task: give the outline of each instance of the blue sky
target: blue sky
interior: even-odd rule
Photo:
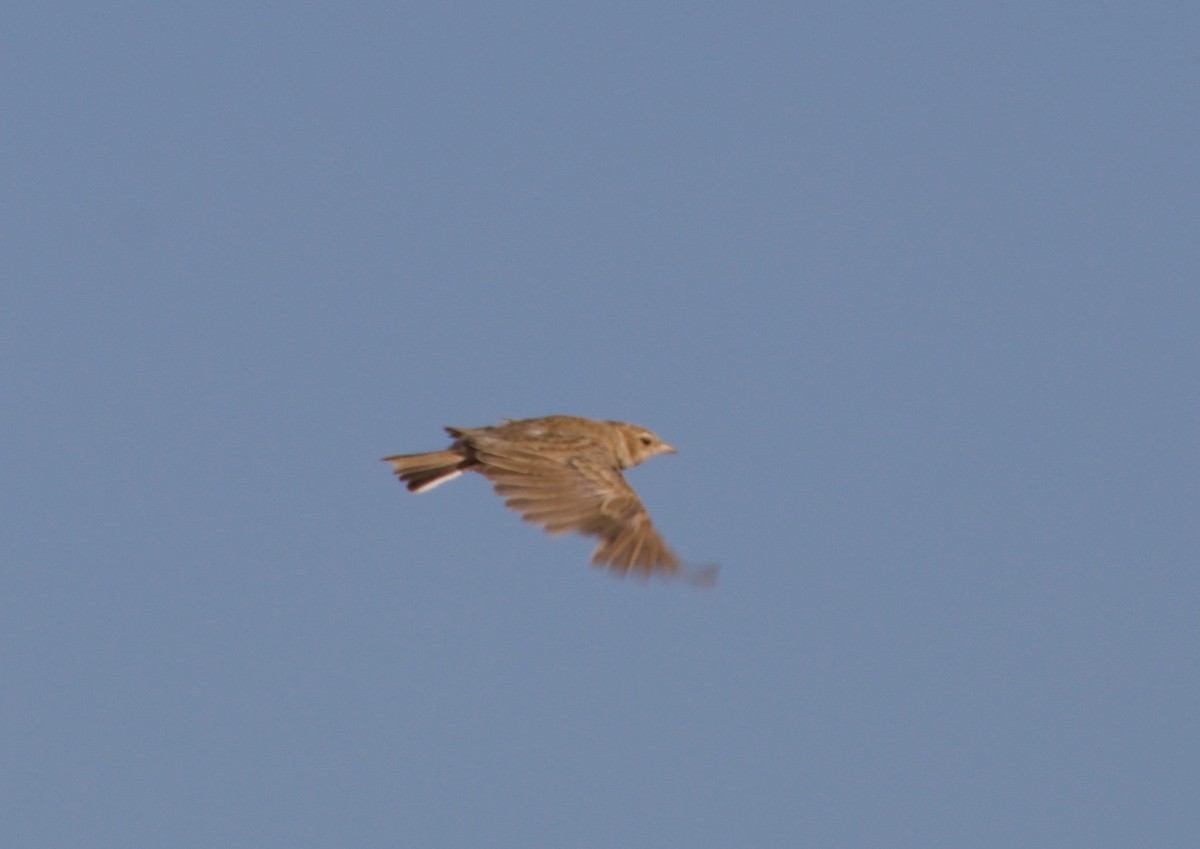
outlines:
[[[730,847],[1194,847],[1200,834],[1200,532],[1200,348],[1199,11],[1187,4],[620,4],[583,8],[544,3],[76,4],[9,2],[2,15],[0,430],[4,441],[0,844],[27,847]],[[414,498],[378,458],[442,446],[441,428],[556,412],[622,419],[649,426],[681,449],[629,473],[664,536],[689,560],[723,565],[713,590],[618,581],[588,568],[588,540],[547,537],[522,523],[474,476]]]

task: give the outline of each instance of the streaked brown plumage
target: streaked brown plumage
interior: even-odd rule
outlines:
[[[527,522],[542,525],[549,534],[575,532],[600,538],[591,562],[624,574],[632,571],[646,578],[654,572],[665,577],[683,576],[708,584],[716,574],[712,567],[689,573],[655,530],[646,510],[620,472],[658,454],[675,453],[676,449],[645,428],[620,422],[556,415],[524,420],[506,420],[500,425],[477,428],[444,428],[455,442],[443,451],[384,457],[411,492],[425,492],[470,470],[481,473],[493,483],[495,492]]]

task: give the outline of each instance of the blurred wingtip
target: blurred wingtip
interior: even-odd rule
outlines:
[[[591,564],[594,568],[607,570],[614,577],[623,579],[629,577],[647,585],[653,577],[665,583],[683,583],[700,588],[710,588],[717,582],[720,566],[714,563],[700,565],[676,562],[669,564],[631,566],[619,565],[594,559]]]
[[[685,564],[680,567],[679,577],[690,585],[702,588],[710,588],[716,584],[720,568],[716,563],[699,565]]]

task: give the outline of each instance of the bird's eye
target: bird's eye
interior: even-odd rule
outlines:
[[[642,435],[640,438],[641,443],[646,446],[650,446],[652,443],[652,438],[646,435]]]

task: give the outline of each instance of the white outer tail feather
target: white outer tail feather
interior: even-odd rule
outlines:
[[[441,485],[462,475],[464,473],[460,470],[456,470],[447,474],[424,483],[412,490],[413,494],[420,494],[431,490]]]

